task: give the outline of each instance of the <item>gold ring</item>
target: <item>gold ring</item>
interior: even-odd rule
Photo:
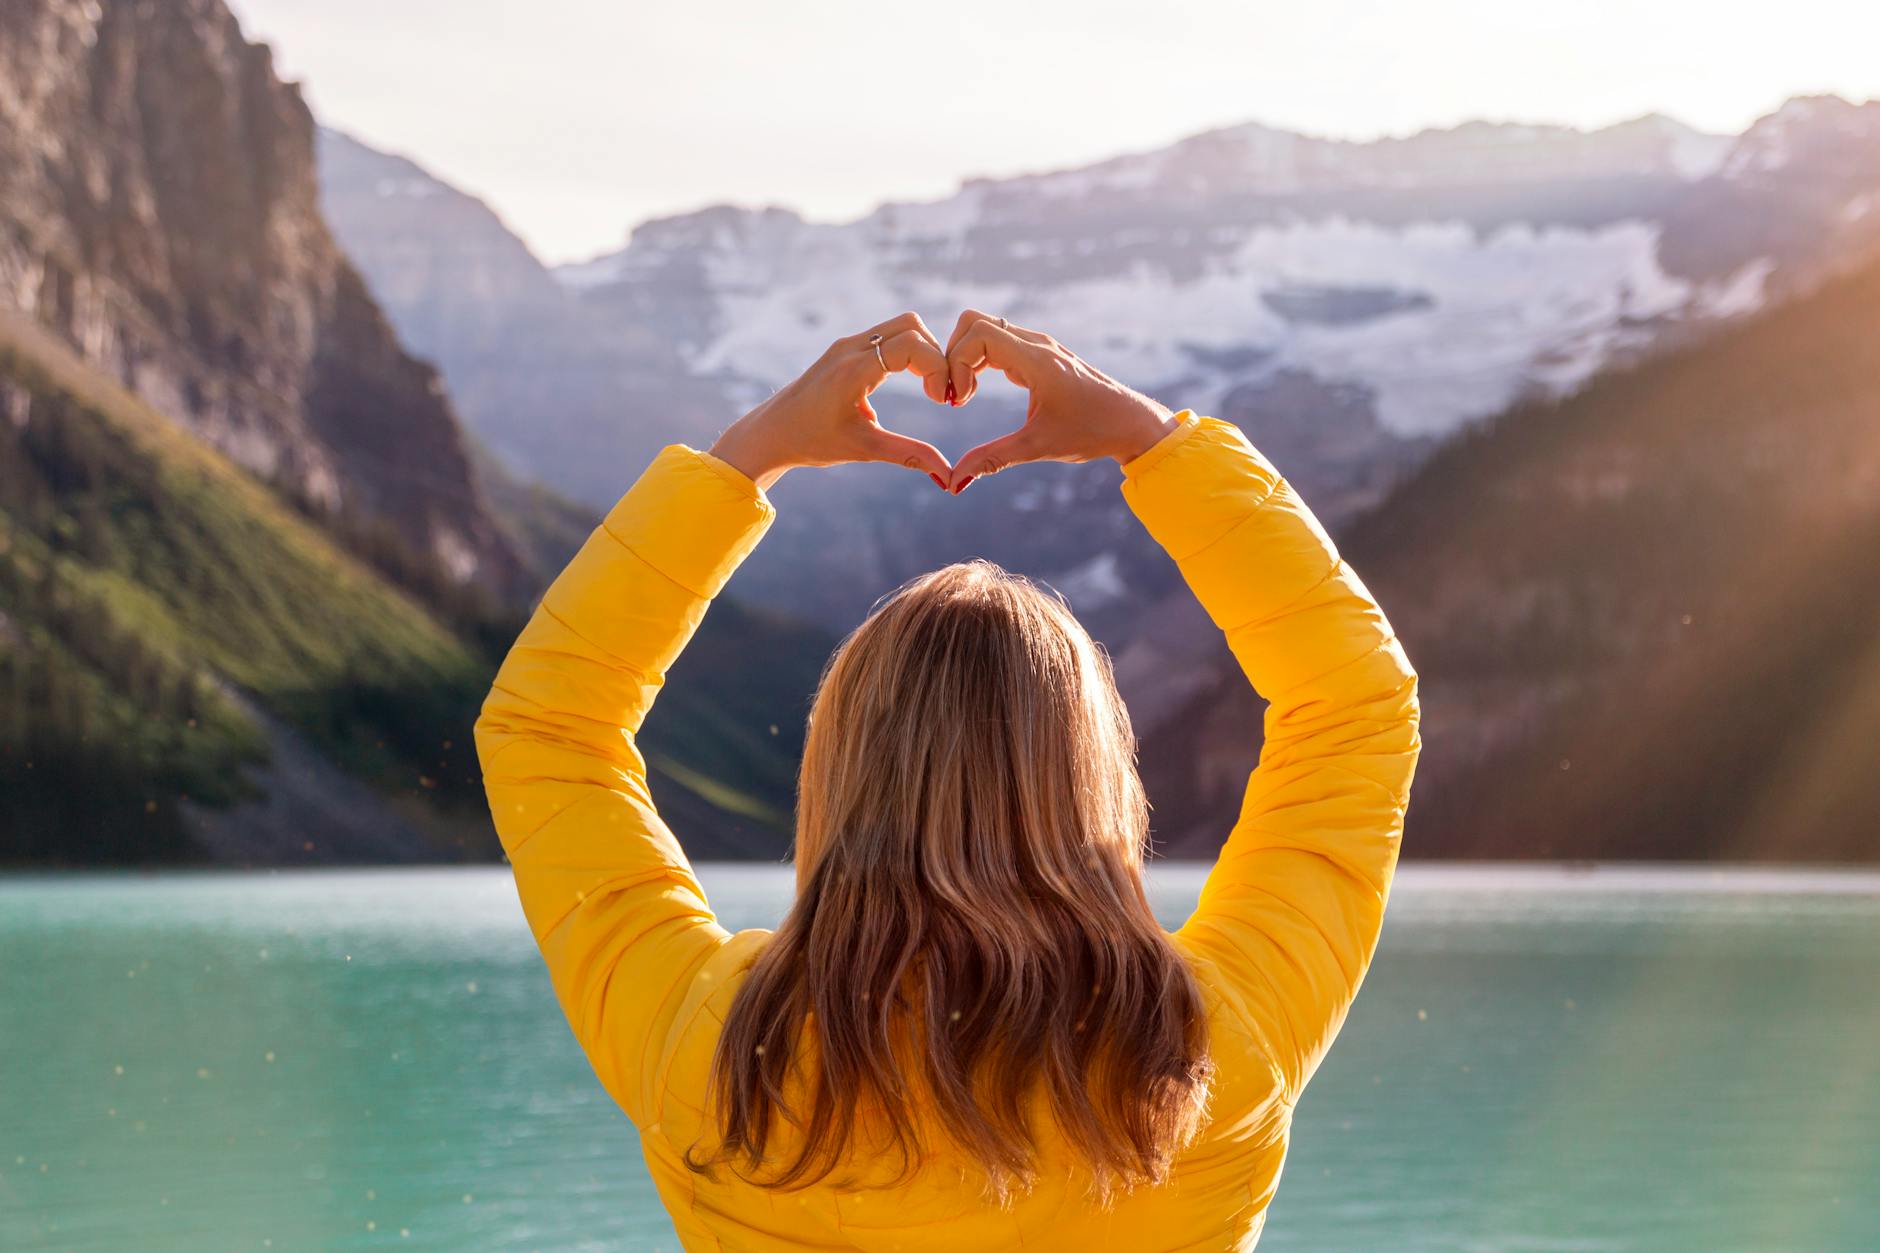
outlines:
[[[870,336],[868,343],[873,350],[884,373],[890,373],[881,351],[881,345],[884,337],[879,333],[875,333]]]

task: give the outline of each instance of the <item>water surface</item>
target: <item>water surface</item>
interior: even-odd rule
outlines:
[[[407,1248],[677,1250],[628,1125],[599,1088],[561,1018],[504,869],[9,877],[0,880],[0,1249],[162,1250]],[[1874,1250],[1880,1242],[1880,876],[1659,870],[1411,868],[1400,874],[1377,963],[1340,1041],[1308,1092],[1262,1250]],[[727,927],[773,926],[792,888],[786,868],[705,864],[699,872]],[[1160,864],[1151,885],[1165,923],[1177,925],[1193,905],[1205,867]]]

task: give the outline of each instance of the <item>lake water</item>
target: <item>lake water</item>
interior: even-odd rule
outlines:
[[[0,1250],[677,1249],[626,1122],[608,1102],[568,1034],[503,869],[0,878]],[[1262,1250],[1880,1250],[1880,875],[1406,867],[1393,897],[1379,958],[1342,1038],[1307,1094]],[[698,871],[727,926],[773,925],[791,892],[784,868],[704,865]],[[1159,912],[1173,926],[1191,909],[1205,868],[1162,864],[1151,877]]]

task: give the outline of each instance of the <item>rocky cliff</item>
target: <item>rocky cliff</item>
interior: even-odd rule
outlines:
[[[278,80],[268,48],[247,42],[222,0],[9,0],[0,27],[0,301],[46,326],[94,365],[235,461],[321,512],[391,529],[409,548],[456,579],[508,592],[518,585],[519,561],[488,513],[459,427],[434,369],[408,355],[321,218],[312,119],[296,87]]]

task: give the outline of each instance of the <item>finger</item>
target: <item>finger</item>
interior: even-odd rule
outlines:
[[[856,459],[902,465],[936,477],[951,486],[950,477],[952,468],[944,456],[931,444],[871,424],[863,433],[862,454]]]
[[[937,403],[951,403],[951,384],[950,375],[944,367],[945,359],[944,350],[932,330],[916,315],[911,330],[919,334],[932,349],[942,364],[939,374],[927,373],[922,374],[924,389],[929,398]]]
[[[989,366],[999,369],[1016,385],[1029,389],[1036,376],[1035,368],[1047,350],[1015,335],[995,322],[980,321],[969,328],[950,348],[947,356],[957,404],[965,404],[976,391],[978,372]]]
[[[1056,347],[1056,341],[1046,333],[1021,326],[1007,319],[1002,325],[1004,329],[1016,337],[1041,347],[1052,348]]]
[[[824,355],[826,359],[842,360],[857,352],[869,351],[869,338],[878,333],[885,339],[919,322],[918,315],[911,312],[899,314],[864,331],[836,338],[829,346]]]
[[[1002,324],[1006,330],[1021,339],[1072,359],[1076,359],[1076,353],[1047,333],[1018,325],[1007,319]]]
[[[969,480],[988,474],[994,474],[1011,465],[1021,464],[1036,459],[1030,433],[1021,428],[975,447],[962,456],[953,468],[948,487],[957,494]]]
[[[1042,332],[1023,327],[1005,318],[975,309],[968,309],[962,313],[950,338],[947,347],[948,352],[978,322],[988,322],[1001,326],[1018,337],[1042,346],[1051,346],[1054,342],[1050,336]]]
[[[946,345],[946,351],[950,355],[954,347],[974,325],[983,322],[998,323],[998,316],[969,307],[961,313]]]
[[[881,359],[876,361],[872,349],[866,350],[868,366],[875,377],[869,386],[877,386],[887,375],[881,371],[884,364],[888,373],[906,371],[921,377],[924,393],[936,403],[943,401],[949,376],[947,360],[930,334],[923,334],[923,327],[904,331],[880,343]]]
[[[906,331],[912,330],[923,334],[931,340],[935,337],[916,311],[904,312],[871,327],[854,338],[864,343],[874,334],[880,334],[885,339]]]
[[[837,340],[830,350],[840,356],[859,351],[872,354],[873,345],[869,341],[876,335],[882,336],[885,356],[886,345],[897,335],[911,333],[926,341],[939,356],[944,356],[937,338],[918,313],[909,311],[882,322],[862,333]],[[937,377],[930,371],[915,369],[922,378],[924,392],[937,403],[944,403],[948,381],[944,375]],[[907,362],[890,367],[895,370],[908,368]]]

